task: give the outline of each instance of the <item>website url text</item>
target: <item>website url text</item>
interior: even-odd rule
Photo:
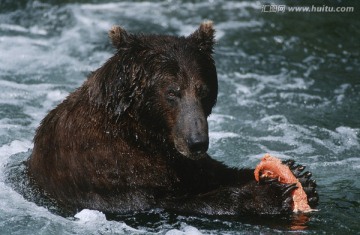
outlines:
[[[343,13],[348,12],[354,12],[354,7],[350,6],[338,6],[340,7],[328,6],[324,5],[320,6],[314,6],[316,5],[308,6],[292,6],[280,5],[276,5],[270,4],[272,5],[262,5],[261,10],[263,12],[275,13],[292,12],[323,12],[325,13],[330,12],[328,13],[335,12]]]

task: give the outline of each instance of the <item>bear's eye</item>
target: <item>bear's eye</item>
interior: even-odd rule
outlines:
[[[176,99],[181,97],[180,89],[169,89],[167,92],[167,97],[168,99],[174,101],[172,100],[176,100]]]

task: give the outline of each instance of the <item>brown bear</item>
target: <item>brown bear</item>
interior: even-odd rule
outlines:
[[[28,172],[33,182],[63,207],[75,211],[86,208],[98,210],[108,213],[125,213],[159,208],[181,213],[217,215],[262,214],[275,214],[291,212],[291,192],[297,187],[272,180],[255,181],[253,169],[233,169],[209,157],[207,153],[209,142],[207,118],[216,102],[218,89],[217,74],[213,57],[214,29],[211,22],[203,22],[197,30],[187,37],[181,37],[161,35],[140,35],[130,34],[120,27],[114,27],[108,32],[117,52],[105,64],[90,75],[83,85],[72,93],[43,119],[34,139],[34,149],[28,161]],[[304,168],[289,161],[289,166],[302,183],[308,195],[310,205],[314,205],[318,199],[314,181],[310,179],[311,173],[299,174]]]

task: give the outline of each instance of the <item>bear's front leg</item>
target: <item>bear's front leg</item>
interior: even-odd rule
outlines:
[[[207,172],[215,172],[218,174],[205,174],[206,177],[195,177],[194,179],[201,179],[202,185],[206,185],[206,182],[213,182],[217,179],[219,179],[219,175],[225,176],[226,175],[231,177],[224,177],[219,183],[217,187],[205,192],[191,193],[189,192],[186,196],[169,198],[161,203],[164,208],[175,211],[193,214],[193,213],[211,215],[229,215],[252,214],[262,215],[265,214],[281,214],[293,212],[293,191],[297,188],[296,184],[279,183],[277,179],[269,179],[263,178],[257,183],[254,176],[254,170],[250,169],[230,169],[222,166],[215,161],[206,161],[206,169],[212,169]],[[315,181],[311,179],[311,172],[302,173],[305,167],[301,165],[297,165],[291,160],[283,162],[283,164],[289,167],[294,176],[298,179],[307,195],[308,204],[313,208],[318,203],[318,195],[316,191],[316,185]],[[200,188],[200,182],[198,182],[198,188]]]
[[[296,188],[295,184],[282,184],[278,182],[268,182],[260,184],[254,180],[244,185],[235,187],[222,187],[207,193],[200,194],[195,196],[191,196],[173,199],[170,199],[164,207],[169,210],[182,213],[212,215],[233,215],[254,214],[258,215],[267,214],[280,214],[292,212],[292,200],[291,193]]]

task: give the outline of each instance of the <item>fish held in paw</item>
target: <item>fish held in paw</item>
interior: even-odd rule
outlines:
[[[257,166],[254,172],[255,178],[258,183],[262,179],[277,179],[280,183],[289,184],[294,184],[295,182],[297,188],[293,190],[292,194],[293,202],[293,212],[310,212],[315,210],[309,206],[308,202],[307,195],[298,179],[296,178],[290,169],[287,165],[283,164],[281,160],[268,154],[266,154],[261,160],[261,161]]]

